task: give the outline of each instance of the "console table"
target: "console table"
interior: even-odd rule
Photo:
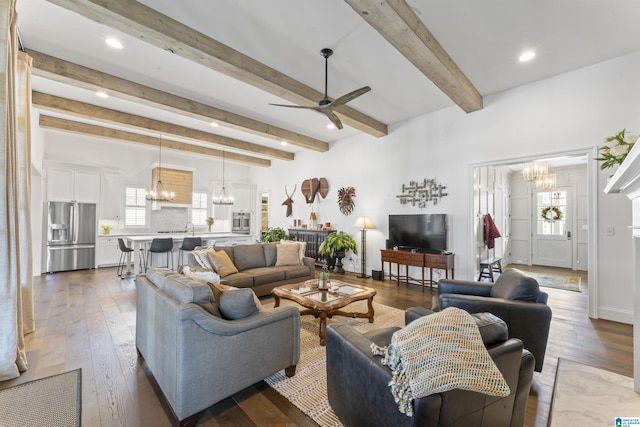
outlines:
[[[288,231],[289,239],[292,240],[302,242],[306,242],[305,256],[315,259],[316,266],[322,266],[326,261],[331,267],[335,261],[327,256],[320,254],[319,246],[326,240],[327,235],[334,232],[334,230],[318,230],[296,229],[289,228]]]
[[[429,268],[430,273],[428,281],[430,286],[436,283],[433,279],[433,269],[438,269],[445,270],[445,277],[449,279],[449,270],[451,270],[451,278],[454,279],[454,253],[442,254],[422,253],[399,250],[381,249],[382,272],[382,276],[384,280],[384,266],[385,262],[389,262],[389,277],[391,280],[394,276],[392,272],[392,264],[397,264],[397,273],[396,275],[398,287],[402,278],[407,283],[410,281],[419,282],[424,289],[425,281],[425,268]],[[422,274],[421,280],[414,279],[409,276],[409,266],[420,267]],[[405,275],[401,275],[400,265],[404,265],[406,270]]]

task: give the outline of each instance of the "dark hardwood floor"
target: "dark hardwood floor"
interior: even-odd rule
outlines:
[[[154,388],[145,365],[137,357],[135,347],[135,288],[132,277],[121,281],[116,275],[114,267],[95,270],[42,275],[35,279],[35,297],[36,331],[27,336],[29,368],[20,378],[0,383],[1,388],[82,367],[83,379],[83,426],[169,426],[170,422]],[[550,295],[549,304],[553,310],[553,318],[543,373],[535,373],[527,409],[526,426],[546,426],[558,358],[562,357],[632,377],[632,326],[603,320],[592,320],[587,317],[587,276],[583,273],[554,269],[518,267],[524,269],[582,276],[582,293],[544,288]],[[258,383],[211,407],[200,418],[198,425],[209,426],[311,426],[316,424],[264,383]],[[355,274],[348,273],[345,278],[356,283],[374,287],[377,291],[376,302],[402,309],[418,305],[430,307],[435,290],[412,284],[396,286],[395,282],[356,278]],[[212,384],[216,388],[224,385]]]

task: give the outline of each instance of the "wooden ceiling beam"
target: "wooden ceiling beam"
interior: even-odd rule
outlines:
[[[35,91],[32,94],[32,104],[38,108],[71,115],[76,117],[87,118],[107,123],[133,127],[147,131],[158,132],[165,135],[224,146],[232,149],[244,151],[261,156],[290,161],[294,159],[294,154],[292,153],[206,132],[122,112]]]
[[[160,146],[160,139],[155,136],[151,136],[79,122],[40,114],[39,127],[73,133],[117,140],[122,141],[153,146]],[[222,158],[224,156],[225,160],[233,161],[253,166],[270,167],[271,161],[267,159],[263,159],[215,149],[187,144],[162,138],[162,148],[206,156]]]
[[[134,102],[208,122],[214,121],[226,126],[280,142],[284,140],[293,145],[320,152],[325,152],[329,150],[329,143],[237,114],[181,97],[95,70],[29,49],[28,53],[33,59],[32,73],[37,76],[94,91],[105,90],[111,95]]]
[[[141,3],[135,1],[113,0],[47,0],[52,3],[151,44],[238,80],[297,104],[315,104],[323,98],[324,94],[240,52]],[[385,136],[388,132],[387,125],[346,106],[335,109],[345,124],[377,137]]]
[[[482,96],[459,68],[405,0],[345,0],[353,9],[441,90],[461,108],[468,113],[482,109],[483,105]]]

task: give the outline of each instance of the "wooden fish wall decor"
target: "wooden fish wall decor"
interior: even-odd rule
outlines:
[[[294,189],[290,195],[288,192],[286,186],[285,187],[285,194],[287,195],[287,199],[282,203],[283,206],[287,206],[286,213],[286,217],[290,217],[292,214],[292,207],[293,201],[292,197],[296,190],[297,186],[297,183],[294,187]]]

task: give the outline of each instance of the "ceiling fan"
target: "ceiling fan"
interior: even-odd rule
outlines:
[[[339,129],[343,129],[343,124],[333,110],[338,107],[345,104],[371,90],[370,86],[366,86],[346,94],[332,101],[327,95],[328,77],[328,58],[333,54],[333,50],[329,48],[325,48],[320,51],[321,56],[325,57],[325,89],[324,98],[319,101],[317,106],[304,106],[280,104],[269,104],[271,105],[292,108],[298,108],[314,110],[327,116],[332,123]]]

